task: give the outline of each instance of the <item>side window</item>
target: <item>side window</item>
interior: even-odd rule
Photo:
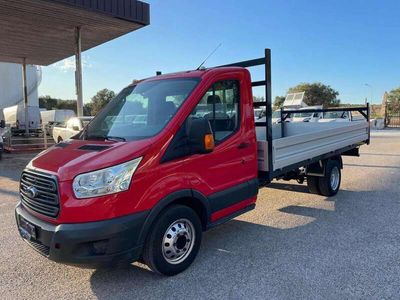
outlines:
[[[74,119],[70,119],[67,123],[67,126],[65,126],[69,129],[72,129],[73,125]]]
[[[76,119],[76,121],[74,123],[74,127],[78,127],[76,128],[82,129],[82,123],[80,119]]]
[[[214,134],[214,138],[217,143],[225,139],[236,131],[239,127],[239,117],[240,107],[239,103],[240,95],[240,86],[238,81],[232,80],[228,80],[224,81],[215,82],[202,98],[192,113],[193,116],[207,118],[210,122]]]

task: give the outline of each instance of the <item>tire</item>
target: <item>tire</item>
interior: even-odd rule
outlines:
[[[310,193],[315,194],[321,194],[319,187],[319,177],[315,176],[307,176],[307,185]]]
[[[332,196],[336,195],[340,188],[341,180],[341,167],[339,161],[335,160],[329,160],[326,165],[326,169],[325,176],[319,178],[319,188],[321,195],[329,197]]]
[[[183,271],[189,267],[196,257],[200,247],[202,235],[202,227],[201,222],[196,212],[187,206],[179,205],[173,205],[163,212],[161,214],[153,225],[151,231],[147,237],[143,252],[143,261],[156,273],[169,276],[175,275]]]
[[[62,142],[64,140],[60,137],[58,137],[57,142],[58,143]]]

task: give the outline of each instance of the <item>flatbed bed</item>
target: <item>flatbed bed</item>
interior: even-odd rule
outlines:
[[[278,178],[297,179],[303,181],[308,173],[307,169],[315,169],[315,163],[322,166],[317,176],[325,176],[323,164],[330,158],[341,159],[340,155],[358,155],[358,147],[364,144],[369,144],[370,138],[369,113],[370,108],[368,102],[365,106],[355,107],[343,107],[324,109],[281,110],[281,123],[272,125],[271,74],[271,54],[270,49],[265,49],[265,57],[224,65],[219,67],[235,66],[247,68],[257,66],[265,66],[265,80],[252,82],[252,87],[264,86],[266,102],[253,102],[254,108],[264,107],[267,115],[255,123],[256,129],[258,152],[258,161],[260,185],[264,185]],[[348,122],[284,122],[290,115],[299,112],[331,112],[329,111],[356,112],[362,117],[358,119],[352,119]],[[305,169],[299,172],[299,168]]]

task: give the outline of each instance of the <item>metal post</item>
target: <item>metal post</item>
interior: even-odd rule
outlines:
[[[387,102],[383,105],[385,105],[384,118],[384,127],[387,127],[388,125],[388,113],[387,115],[388,109],[388,104]]]
[[[281,126],[281,137],[282,139],[285,135],[284,132],[285,134],[284,123],[285,125],[285,120],[283,111],[283,107],[281,107],[280,110],[280,114],[281,118],[280,116]]]
[[[266,132],[266,136],[268,152],[268,162],[269,180],[271,181],[273,178],[273,153],[272,148],[273,150],[272,143],[272,109],[271,78],[271,49],[265,49],[265,86],[266,108],[266,119],[267,123]]]
[[[28,93],[27,84],[26,65],[26,58],[23,58],[22,70],[23,88],[24,109],[25,119],[25,134],[28,135],[29,135],[29,122],[28,103]]]
[[[46,150],[48,146],[47,143],[47,132],[46,128],[44,124],[42,124],[42,128],[44,140],[44,147]]]
[[[82,81],[82,71],[81,50],[81,28],[76,26],[75,31],[75,58],[76,66],[75,77],[75,81],[77,100],[77,115],[79,116],[83,116],[83,102]]]
[[[368,131],[368,138],[367,145],[371,144],[370,143],[370,132],[371,128],[370,123],[370,105],[368,101],[367,103],[367,115]]]

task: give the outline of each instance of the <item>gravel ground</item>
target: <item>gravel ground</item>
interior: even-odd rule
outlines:
[[[262,299],[358,299],[362,298],[385,299],[400,299],[400,196],[400,131],[373,132],[372,145],[362,147],[361,158],[344,158],[345,165],[341,190],[337,196],[329,199],[308,193],[306,187],[297,183],[278,181],[260,191],[256,209],[206,233],[198,258],[186,272],[170,278],[157,276],[142,265],[136,264],[113,270],[90,270],[60,265],[47,260],[26,245],[18,235],[14,220],[13,209],[18,200],[18,178],[23,167],[30,159],[30,155],[6,156],[0,164],[0,298],[5,299],[166,299],[192,298],[225,299],[257,298]]]

